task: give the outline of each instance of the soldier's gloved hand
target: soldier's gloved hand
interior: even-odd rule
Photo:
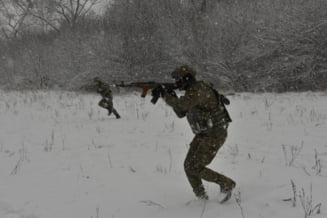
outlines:
[[[165,92],[164,88],[160,85],[159,85],[153,89],[152,90],[152,96],[154,97],[159,97],[157,98],[162,97],[163,97],[165,93]]]
[[[222,101],[225,105],[229,105],[230,103],[229,99],[223,95],[221,95],[221,99]]]
[[[153,104],[157,104],[156,103],[160,97],[163,97],[164,93],[164,88],[160,85],[158,85],[158,86],[153,89],[152,90],[152,94],[151,92],[152,97],[151,101]]]
[[[171,96],[176,97],[177,97],[177,96],[176,92],[172,89],[168,89],[167,91],[166,89],[166,93]]]

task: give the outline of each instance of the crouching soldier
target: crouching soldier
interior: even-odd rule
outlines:
[[[223,145],[227,137],[227,131],[228,125],[231,120],[224,104],[229,104],[229,100],[225,96],[221,95],[208,83],[201,81],[197,81],[195,77],[196,73],[193,69],[188,66],[181,66],[172,72],[172,76],[180,90],[185,90],[184,96],[178,97],[171,89],[162,94],[166,103],[171,106],[174,111],[179,118],[186,117],[195,136],[192,141],[184,163],[185,172],[189,182],[193,189],[195,195],[201,199],[209,199],[203,185],[202,180],[219,184],[221,192],[226,194],[224,198],[221,202],[227,201],[231,196],[232,191],[236,184],[232,179],[217,172],[207,167],[215,157],[218,151]]]
[[[98,104],[99,106],[108,110],[108,116],[112,114],[113,113],[116,117],[118,120],[120,117],[120,116],[113,106],[113,101],[112,92],[110,88],[109,84],[106,83],[101,81],[99,77],[95,77],[93,80],[95,84],[97,87],[97,92],[101,94],[102,98]]]

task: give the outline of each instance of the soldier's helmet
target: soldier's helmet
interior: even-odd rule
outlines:
[[[94,77],[93,80],[95,82],[101,82],[100,78],[98,77]]]
[[[174,70],[171,74],[172,78],[175,78],[173,79],[178,80],[189,74],[193,76],[194,78],[196,74],[196,71],[192,69],[192,68],[187,65],[183,65],[179,67]]]

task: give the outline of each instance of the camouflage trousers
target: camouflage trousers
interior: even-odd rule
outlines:
[[[209,165],[216,155],[218,151],[225,141],[227,137],[227,128],[218,128],[215,130],[210,132],[197,134],[192,141],[184,163],[184,169],[187,176],[188,180],[191,185],[196,196],[201,198],[206,195],[202,180],[215,183],[220,185],[221,189],[226,189],[234,183],[235,184],[233,180],[206,167],[208,165]]]
[[[116,110],[113,106],[112,100],[111,100],[108,98],[103,98],[98,104],[99,106],[108,110],[108,114],[109,116],[112,112],[116,117],[116,118],[120,118],[120,116]]]

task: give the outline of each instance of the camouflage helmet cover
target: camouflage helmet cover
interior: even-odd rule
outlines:
[[[188,74],[192,75],[194,77],[196,75],[196,71],[195,71],[190,67],[186,65],[183,65],[179,67],[174,70],[171,74],[172,78],[173,78],[177,80],[183,77]]]
[[[95,82],[100,82],[101,81],[99,77],[94,77],[93,80]]]

